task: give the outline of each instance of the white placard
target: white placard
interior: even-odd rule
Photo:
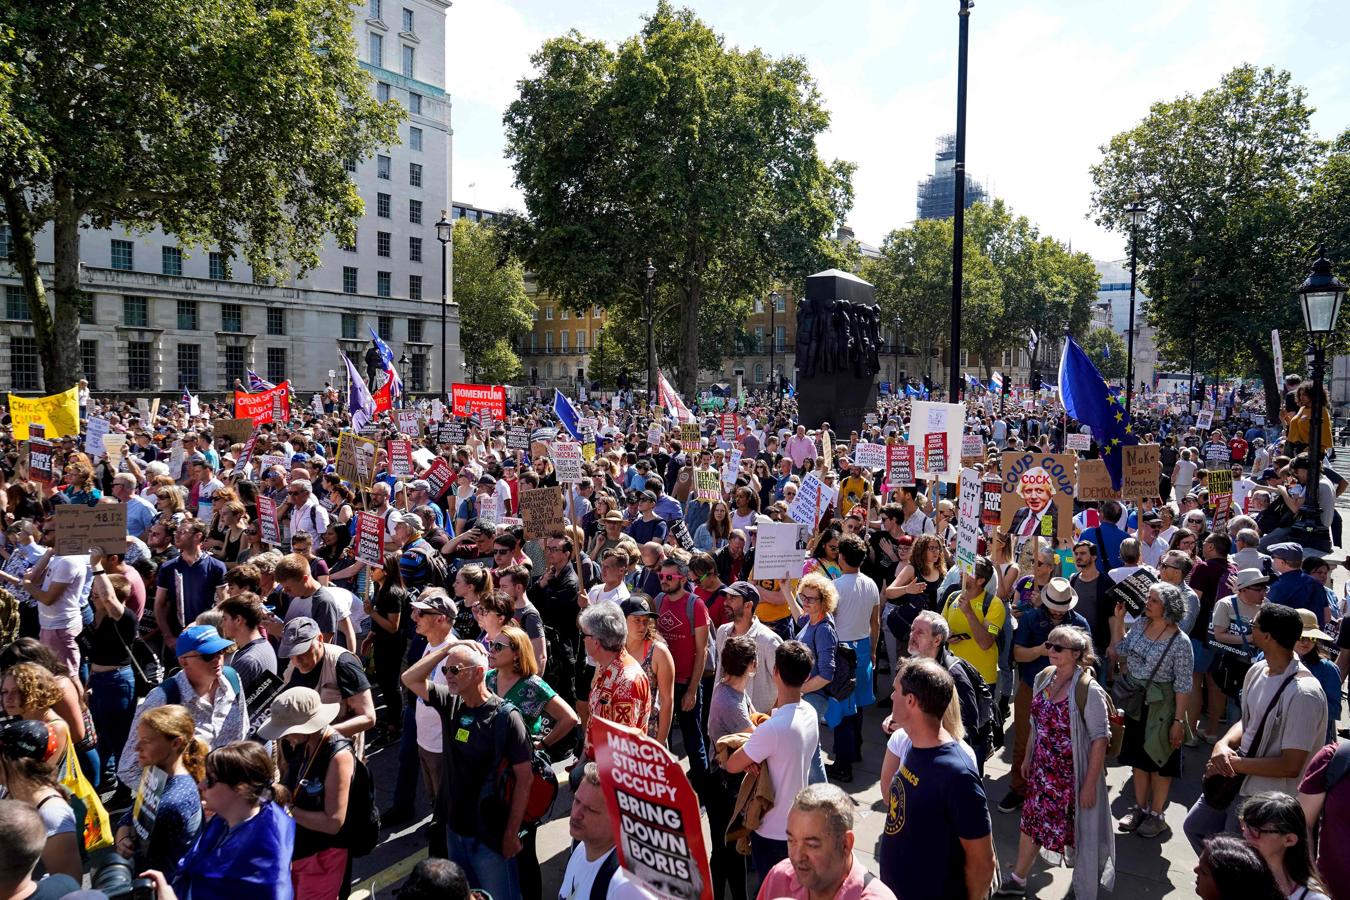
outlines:
[[[322,398],[317,392],[312,396],[311,407],[316,416],[321,416],[324,414]]]
[[[788,579],[801,579],[805,557],[805,549],[799,538],[801,530],[797,523],[773,523],[758,526],[752,575],[755,580]]]
[[[973,468],[965,468],[961,472],[958,508],[957,533],[957,560],[963,572],[973,575],[975,560],[982,531],[981,522],[982,483],[980,473]]]
[[[104,452],[104,437],[110,432],[110,424],[108,420],[100,417],[93,417],[86,421],[85,452],[94,460],[98,460]]]
[[[881,444],[862,442],[855,447],[854,461],[860,467],[874,471],[885,469],[887,455],[886,446]]]
[[[582,479],[582,464],[583,460],[581,444],[569,441],[555,441],[550,446],[550,456],[554,466],[557,479],[560,484],[567,483],[576,484]]]
[[[788,510],[788,514],[793,520],[814,529],[817,520],[834,501],[837,495],[837,490],[823,484],[814,472],[809,474],[801,486]]]
[[[439,398],[433,398],[431,405],[431,418],[435,421],[440,421],[444,418],[445,412],[445,406]]]
[[[1083,452],[1089,451],[1091,444],[1091,435],[1077,432],[1072,432],[1066,435],[1066,449]]]
[[[495,492],[478,496],[478,511],[477,520],[479,525],[496,525],[501,516],[500,498]]]
[[[908,443],[916,447],[916,461],[919,466],[919,471],[923,471],[922,455],[925,446],[924,438],[927,433],[945,431],[947,435],[947,466],[938,476],[941,482],[954,483],[958,481],[960,473],[960,455],[951,451],[961,446],[961,437],[965,429],[965,404],[949,404],[915,400],[911,404],[911,425]]]
[[[738,449],[732,452],[729,458],[723,467],[722,474],[722,482],[729,487],[735,484],[739,471],[740,463],[742,455],[742,451]]]

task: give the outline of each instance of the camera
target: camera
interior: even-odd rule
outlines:
[[[131,861],[120,855],[114,853],[108,855],[104,862],[93,869],[91,880],[91,889],[102,893],[112,900],[155,900],[158,891],[152,878],[136,878]]]

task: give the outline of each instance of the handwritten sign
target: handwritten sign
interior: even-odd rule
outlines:
[[[564,499],[561,487],[556,486],[521,491],[520,497],[520,511],[524,526],[525,540],[534,540],[553,535],[562,535],[564,526]]]
[[[916,483],[915,468],[915,447],[907,444],[893,444],[887,447],[887,480],[892,487],[899,486],[912,486]]]
[[[362,437],[348,431],[339,432],[338,450],[335,465],[338,476],[349,483],[361,486],[370,486],[377,446],[374,440]]]
[[[1077,500],[1084,502],[1117,499],[1121,494],[1112,487],[1110,474],[1104,461],[1092,459],[1080,459],[1078,465]]]
[[[581,481],[583,460],[582,445],[578,443],[569,441],[555,441],[550,446],[550,457],[553,462],[558,483],[574,484]]]
[[[1071,432],[1066,435],[1066,440],[1065,445],[1067,450],[1082,452],[1086,452],[1090,450],[1091,444],[1091,435],[1078,432]]]
[[[231,419],[217,419],[212,421],[211,425],[214,436],[226,439],[231,444],[244,441],[254,432],[256,426],[253,420],[248,418],[235,418]]]
[[[1158,493],[1161,470],[1159,451],[1159,446],[1155,444],[1127,446],[1122,447],[1122,496],[1128,499],[1155,497]]]
[[[362,511],[358,513],[356,537],[356,559],[373,566],[383,566],[384,552],[385,529],[382,517],[374,513]]]
[[[257,508],[259,533],[264,543],[274,546],[282,546],[282,535],[275,502],[268,496],[259,493],[256,504]]]
[[[89,553],[92,548],[98,548],[108,554],[124,554],[128,548],[127,533],[127,507],[124,503],[91,506],[66,504],[55,507],[54,513],[56,525],[55,550],[58,555],[81,555]]]
[[[938,431],[924,435],[924,458],[921,470],[926,474],[940,474],[945,472],[947,468],[947,435],[945,431]]]
[[[973,574],[982,530],[981,510],[982,492],[982,483],[980,473],[975,468],[964,468],[961,475],[958,503],[957,536],[957,561],[964,573]]]
[[[416,409],[398,409],[396,417],[399,432],[406,435],[420,435],[421,430],[420,425],[419,414]]]
[[[121,460],[125,454],[125,448],[127,441],[127,435],[119,433],[111,433],[104,436],[103,441],[103,448],[109,463],[114,469],[118,468]]]
[[[866,442],[861,442],[855,447],[854,461],[861,468],[876,471],[886,468],[887,460],[887,449],[885,445]]]

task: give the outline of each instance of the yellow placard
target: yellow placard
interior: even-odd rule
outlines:
[[[79,434],[79,416],[76,386],[63,392],[42,397],[26,398],[9,393],[8,400],[11,415],[13,436],[17,440],[28,440],[28,424],[39,424],[45,427],[47,440]]]

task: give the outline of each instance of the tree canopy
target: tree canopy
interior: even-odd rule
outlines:
[[[50,2],[9,4],[0,45],[0,189],[12,237],[12,257],[28,295],[46,388],[63,390],[78,378],[79,239],[83,227],[148,229],[158,225],[187,245],[215,245],[227,256],[241,252],[260,279],[313,268],[328,233],[348,242],[364,206],[343,164],[396,141],[400,107],[376,102],[355,53],[349,4],[343,0],[273,3],[266,0],[139,0],[135,3]],[[35,237],[49,225],[54,235],[54,313],[38,272]]]
[[[1127,349],[1125,341],[1111,328],[1103,326],[1094,326],[1083,337],[1081,346],[1106,380],[1122,381],[1127,376]]]
[[[676,9],[662,0],[637,34],[613,48],[574,31],[546,42],[532,59],[539,75],[525,80],[504,118],[510,154],[528,213],[511,223],[512,243],[544,289],[575,309],[599,303],[615,319],[644,321],[647,259],[657,269],[653,285],[655,331],[669,337],[677,362],[677,385],[686,396],[694,394],[699,368],[717,365],[756,295],[764,295],[775,278],[796,279],[843,261],[848,250],[831,239],[852,203],[851,163],[822,161],[815,140],[830,122],[817,87],[801,57],[771,58],[760,51],[731,48],[688,9]]]
[[[476,223],[461,217],[455,222],[453,236],[454,270],[454,297],[460,308],[461,323],[460,342],[467,363],[478,380],[500,384],[520,375],[521,363],[513,348],[514,340],[532,330],[535,305],[526,294],[523,265],[504,251],[496,226]]]

